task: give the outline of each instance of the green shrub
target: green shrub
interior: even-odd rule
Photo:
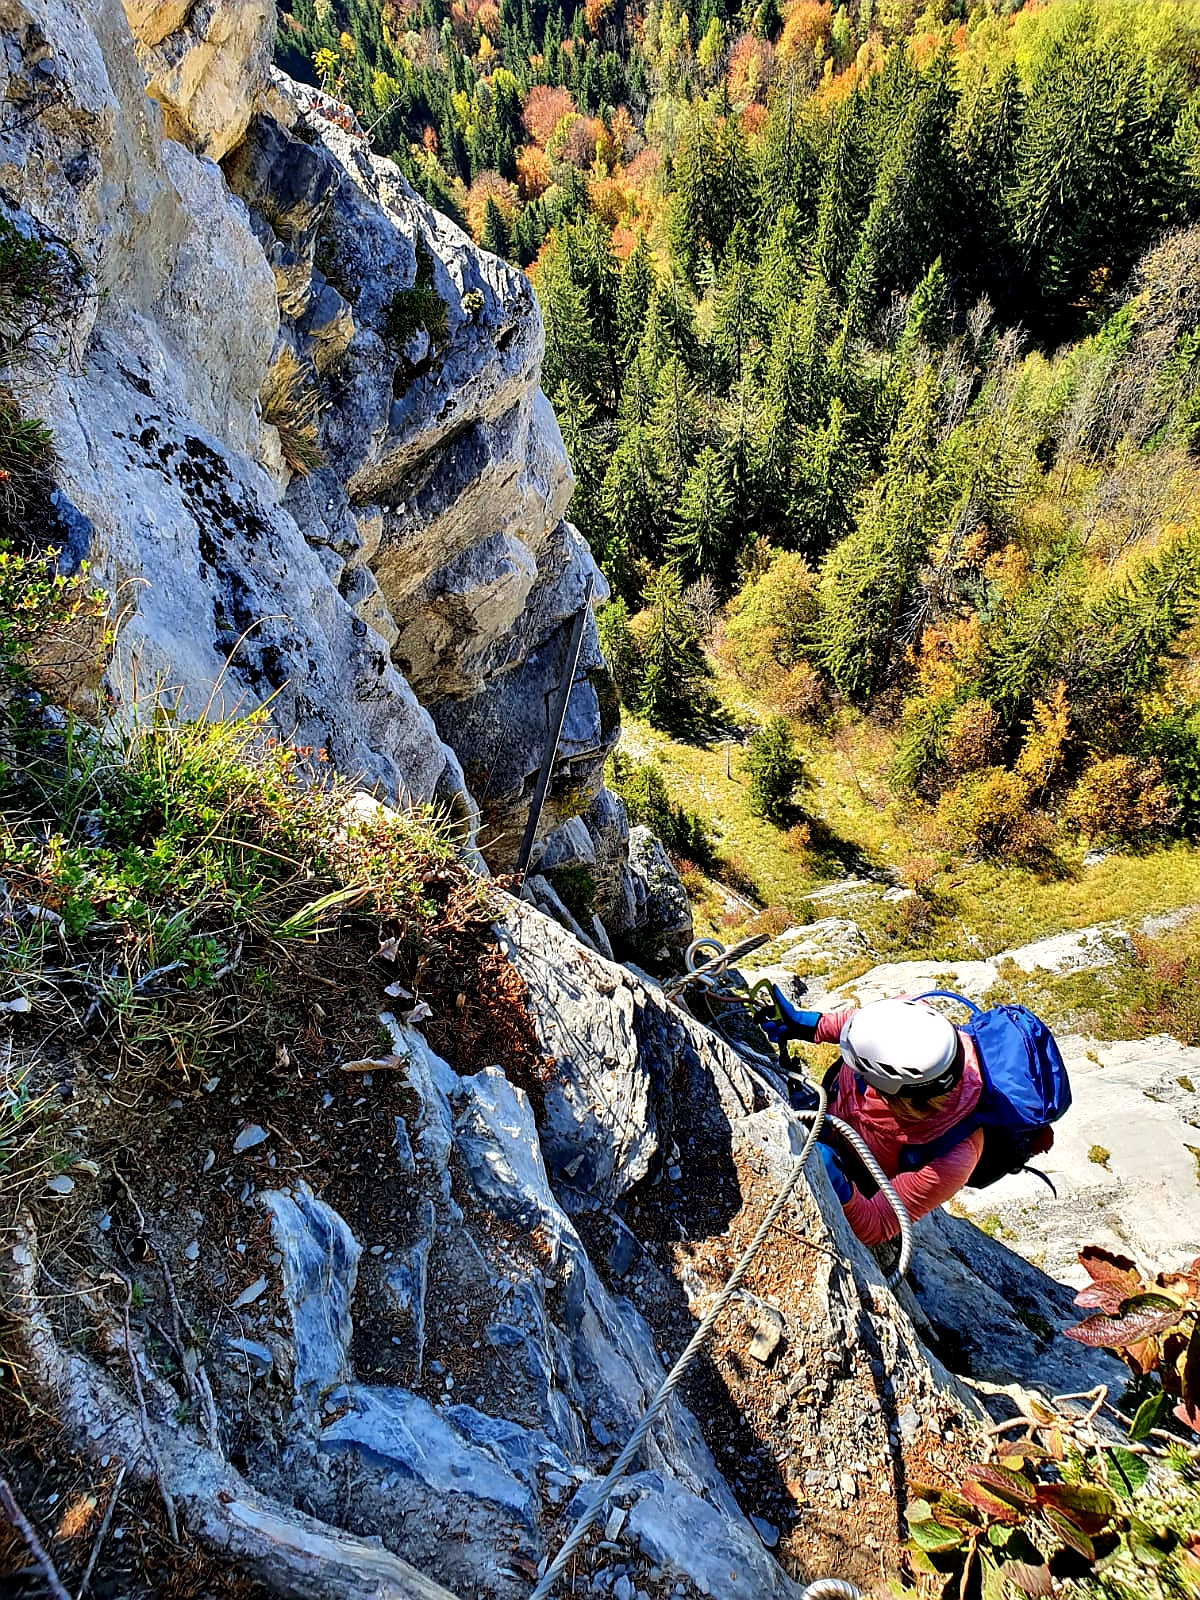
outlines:
[[[552,886],[572,914],[586,925],[595,909],[597,887],[594,875],[588,867],[581,863],[574,863],[551,869],[547,875]]]
[[[631,629],[628,607],[623,599],[617,599],[599,610],[597,614],[597,626],[600,644],[622,703],[632,708],[637,706],[641,695],[644,673],[644,665],[637,641]]]
[[[1190,833],[1200,826],[1200,709],[1184,708],[1151,723],[1145,730],[1144,747],[1146,755],[1159,763],[1177,813],[1178,825]]]
[[[617,750],[611,758],[606,779],[608,787],[624,801],[631,824],[646,826],[658,837],[672,856],[690,861],[705,871],[711,871],[717,862],[709,830],[700,817],[671,801],[660,768],[654,762],[634,762]]]
[[[795,749],[790,726],[784,717],[774,716],[758,731],[751,736],[744,765],[749,781],[749,801],[751,812],[779,825],[785,825],[791,818],[795,793],[804,781],[803,761]]]
[[[949,728],[956,709],[955,701],[948,696],[932,700],[918,699],[907,705],[896,756],[890,774],[892,783],[900,790],[912,791],[936,779],[939,768],[944,761]]]
[[[432,256],[422,236],[418,234],[415,240],[416,270],[413,286],[395,292],[384,312],[384,334],[388,342],[400,353],[417,330],[423,329],[428,334],[431,355],[445,343],[448,336],[448,307],[435,288]]]
[[[818,610],[818,578],[803,557],[793,552],[781,551],[773,554],[766,569],[749,579],[728,606],[725,634],[726,645],[737,673],[746,680],[755,681],[770,667],[792,668],[799,665],[811,651]]]
[[[54,339],[79,308],[87,277],[79,261],[66,246],[49,244],[25,234],[9,219],[0,215],[0,367],[10,368],[31,357],[36,349],[47,354],[46,341]]]

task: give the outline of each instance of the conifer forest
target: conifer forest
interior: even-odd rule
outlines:
[[[651,725],[694,737],[721,715],[721,683],[735,684],[762,710],[787,790],[803,778],[792,755],[835,716],[867,716],[888,735],[888,781],[963,851],[1036,861],[1057,839],[1139,841],[1190,832],[1200,820],[1200,690],[1191,638],[1200,579],[1200,8],[1183,0],[846,0],[695,0],[561,0],[291,0],[278,19],[281,64],[343,98],[423,195],[532,277],[547,326],[544,375],[578,479],[571,513],[613,588],[601,630],[623,703]],[[759,812],[787,820],[777,793]]]

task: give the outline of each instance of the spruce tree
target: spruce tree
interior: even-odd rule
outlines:
[[[705,447],[700,452],[684,483],[675,514],[675,532],[671,540],[672,556],[686,582],[708,577],[721,589],[728,589],[734,572],[734,539],[736,524],[731,476],[728,462],[713,447]]]
[[[657,284],[651,253],[644,234],[639,234],[638,240],[621,273],[617,292],[616,329],[623,370],[628,366],[642,338],[649,309]]]
[[[751,736],[744,765],[749,782],[749,806],[753,813],[781,826],[791,821],[795,793],[804,781],[803,761],[795,749],[790,726],[783,716],[774,716]]]
[[[692,614],[684,600],[679,575],[672,567],[664,567],[646,586],[640,641],[643,669],[640,710],[657,728],[680,729],[694,725],[707,709],[709,697],[705,682],[712,676]]]
[[[480,243],[483,248],[501,257],[507,257],[511,248],[508,230],[504,217],[495,199],[489,195],[486,202],[484,216],[480,236]]]
[[[677,504],[701,443],[702,413],[700,398],[687,369],[679,357],[671,355],[660,372],[656,386],[651,425],[651,433],[666,505],[673,508]]]

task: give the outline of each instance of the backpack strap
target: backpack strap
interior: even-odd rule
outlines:
[[[899,1163],[902,1170],[914,1170],[939,1158],[967,1139],[976,1131],[986,1126],[986,1119],[974,1110],[933,1140],[923,1144],[905,1146]]]
[[[961,1004],[973,1015],[981,1015],[984,1008],[956,992],[944,990],[933,990],[914,997],[918,999],[945,998]]]

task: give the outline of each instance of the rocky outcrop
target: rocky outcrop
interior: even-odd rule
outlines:
[[[317,91],[293,85],[268,68],[275,10],[269,3],[13,0],[1,13],[3,94],[27,110],[0,135],[0,161],[8,216],[77,253],[89,287],[60,361],[31,374],[24,402],[52,426],[59,452],[57,541],[89,564],[123,619],[109,686],[118,704],[178,691],[185,714],[268,703],[280,727],[395,803],[443,803],[498,868],[512,863],[520,837],[575,616],[607,594],[587,547],[564,517],[573,482],[554,415],[538,387],[544,333],[529,282],[421,202],[391,163],[375,157],[351,114]],[[541,833],[588,810],[619,728],[616,699],[589,612]]]
[[[193,145],[198,152],[218,161],[241,140],[266,77],[273,49],[276,15],[272,0],[124,0],[125,11],[136,41],[138,58],[146,77],[148,91],[162,107],[167,136]]]
[[[302,1082],[231,1078],[184,1102],[157,1085],[137,1111],[136,1214],[117,1191],[107,1208],[90,1202],[80,1175],[72,1227],[11,1245],[3,1276],[29,1335],[29,1382],[45,1387],[78,1445],[163,1483],[198,1538],[237,1551],[244,1570],[295,1594],[453,1595],[518,1600],[596,1487],[791,1170],[804,1133],[777,1092],[650,982],[598,956],[532,908],[504,901],[495,936],[528,991],[528,1014],[546,1065],[522,1090],[518,1062],[453,1071],[414,1029],[387,1019],[393,1048],[382,1061],[330,1062]],[[944,1307],[935,1321],[852,1240],[819,1166],[814,1164],[718,1328],[713,1345],[619,1487],[578,1570],[590,1593],[797,1600],[797,1583],[830,1570],[867,1584],[897,1563],[898,1512],[911,1479],[961,1466],[986,1406],[1010,1415],[1014,1397],[1109,1374],[1106,1359],[1075,1345],[1056,1361],[1044,1328],[1065,1313],[1060,1292],[995,1242],[919,1252],[913,1275],[976,1314],[976,1345],[954,1342]],[[149,1232],[155,1253],[135,1274],[148,1327],[205,1328],[203,1349],[170,1363],[135,1330],[152,1450],[116,1372],[69,1342],[71,1297],[42,1297],[41,1269],[78,1280],[99,1349],[125,1350],[103,1294],[132,1225]],[[329,1180],[319,1194],[300,1150],[316,1126]]]

